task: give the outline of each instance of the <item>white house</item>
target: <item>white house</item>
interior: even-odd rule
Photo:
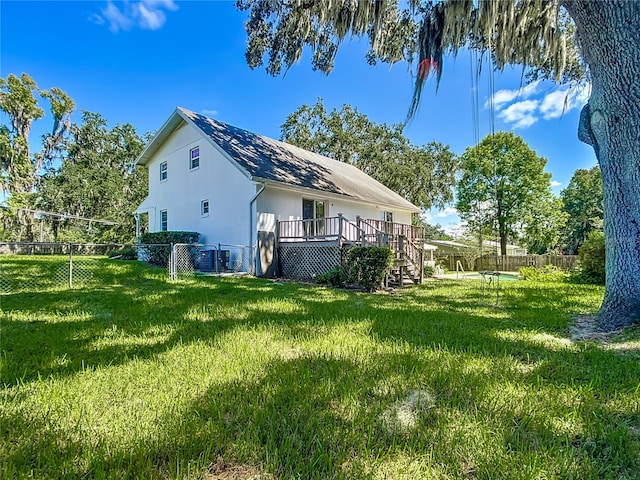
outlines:
[[[510,244],[506,244],[506,256],[526,256],[527,252],[526,248],[516,245]],[[483,245],[487,250],[493,254],[501,255],[500,250],[500,243],[496,241],[488,240],[483,241]]]
[[[177,230],[197,231],[201,234],[200,243],[223,243],[252,246],[257,244],[261,233],[275,234],[280,221],[290,237],[308,238],[337,233],[338,227],[343,236],[359,220],[361,232],[364,227],[382,231],[390,225],[410,226],[412,214],[420,209],[355,167],[224,123],[182,108],[177,108],[137,159],[137,164],[147,166],[149,173],[149,195],[135,212],[139,235],[141,221],[148,221],[148,231]]]

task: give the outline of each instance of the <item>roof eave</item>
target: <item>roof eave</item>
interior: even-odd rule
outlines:
[[[152,158],[155,153],[180,124],[183,120],[183,117],[177,107],[169,118],[158,131],[151,141],[146,146],[136,159],[134,166],[141,165],[146,165],[148,161]]]
[[[262,177],[254,176],[250,179],[255,182],[267,184],[266,185],[281,189],[301,193],[308,193],[319,196],[344,200],[353,202],[374,204],[378,206],[385,207],[391,209],[400,210],[413,213],[420,213],[421,209],[413,204],[411,208],[405,206],[360,198],[348,195],[324,191],[307,187],[299,186],[264,178]]]

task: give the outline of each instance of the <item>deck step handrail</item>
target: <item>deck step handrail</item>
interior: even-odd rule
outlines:
[[[381,230],[371,222],[376,222],[375,220],[369,219],[364,219],[358,216],[356,220],[357,225],[371,237],[375,239],[375,245],[383,247],[390,247],[390,238],[389,234]]]
[[[411,239],[405,237],[405,246],[406,258],[413,266],[415,270],[419,277],[420,283],[422,283],[424,264],[424,250]]]
[[[405,265],[412,268],[412,277],[422,284],[424,266],[423,268],[424,252],[420,249],[420,245],[415,243],[414,241],[402,235],[397,235],[399,236],[391,238],[389,246],[394,252],[395,259]]]

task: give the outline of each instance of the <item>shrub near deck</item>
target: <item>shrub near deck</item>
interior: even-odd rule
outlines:
[[[390,272],[393,260],[393,253],[390,248],[382,247],[353,247],[348,250],[346,257],[346,269],[349,280],[358,283],[368,292],[373,292],[381,287],[385,278]]]
[[[2,392],[0,408],[0,478],[345,478],[483,478],[636,478],[639,471],[640,377],[638,331],[627,332],[623,340],[606,345],[567,340],[571,316],[596,311],[603,293],[602,287],[555,283],[505,282],[500,309],[492,308],[476,282],[433,282],[394,295],[357,293],[319,287],[254,279],[198,277],[188,281],[166,282],[166,272],[130,262],[105,260],[93,278],[109,280],[94,289],[22,291],[2,296]]]

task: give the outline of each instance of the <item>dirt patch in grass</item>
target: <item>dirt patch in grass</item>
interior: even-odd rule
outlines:
[[[598,329],[597,318],[595,315],[584,315],[575,317],[573,324],[570,331],[572,341],[596,341],[602,343],[608,343],[614,335],[617,335],[621,331],[605,332]]]
[[[420,418],[425,416],[428,410],[435,406],[435,399],[429,392],[422,390],[410,391],[404,399],[396,401],[395,403],[385,410],[381,417],[382,423],[389,434],[394,434],[398,433],[403,434],[413,430],[418,426]]]
[[[610,332],[606,332],[600,331],[597,324],[597,320],[595,315],[580,316],[575,318],[571,331],[571,341],[594,341],[602,344],[603,348],[607,350],[612,351],[624,356],[640,359],[640,340],[638,337],[639,326],[633,326]]]
[[[209,471],[203,476],[203,480],[275,480],[274,476],[270,474],[261,472],[260,470],[253,466],[249,465],[237,465],[239,464],[225,462],[220,456],[214,465],[213,463],[209,468]]]

